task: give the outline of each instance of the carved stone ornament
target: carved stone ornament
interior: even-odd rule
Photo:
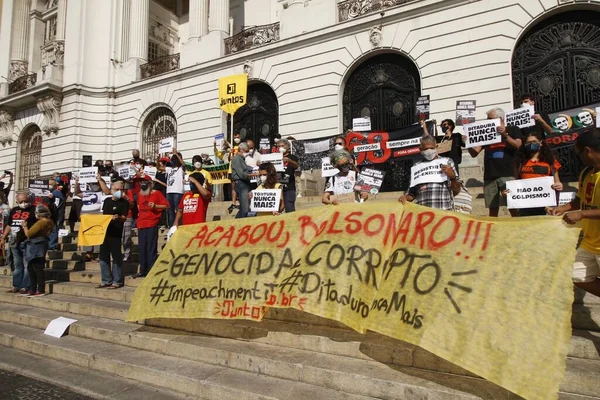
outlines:
[[[10,81],[14,81],[15,79],[19,78],[28,74],[28,65],[27,61],[13,60],[10,65],[9,78]]]
[[[43,133],[49,135],[52,133],[57,133],[59,128],[59,115],[61,103],[61,98],[54,96],[48,96],[38,99],[37,103],[37,107],[39,111],[43,113],[44,117],[44,125],[42,128]]]
[[[53,40],[42,46],[42,66],[46,66],[51,64],[54,65],[62,66],[64,62],[64,41],[60,40]]]
[[[4,110],[0,110],[0,142],[3,146],[10,145],[12,142],[13,133],[14,125],[14,117],[12,113],[8,111]]]
[[[369,39],[371,43],[372,47],[376,48],[381,46],[382,38],[383,40],[381,27],[373,27],[370,31],[369,35]]]
[[[243,68],[243,72],[248,75],[248,79],[250,79],[252,78],[253,68],[253,62],[248,60],[248,61],[245,62]]]

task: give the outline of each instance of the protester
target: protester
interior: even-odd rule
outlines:
[[[404,204],[407,202],[413,202],[420,205],[441,210],[454,210],[454,196],[460,193],[461,187],[453,160],[445,157],[439,157],[436,149],[437,143],[433,136],[425,136],[421,138],[420,148],[424,160],[415,164],[416,167],[425,166],[438,159],[441,163],[441,170],[449,179],[442,183],[434,182],[423,183],[411,186],[406,193],[397,200]]]
[[[58,230],[63,229],[64,223],[66,203],[66,199],[62,192],[58,189],[58,185],[56,180],[52,179],[49,182],[49,187],[51,191],[49,195],[49,200],[53,202],[57,213],[53,231],[51,232],[49,240],[49,250],[55,250],[58,244]]]
[[[276,153],[279,151],[278,148],[278,143],[281,139],[282,138],[280,134],[277,133],[273,135],[273,137],[274,145],[271,150],[271,153]]]
[[[231,214],[235,208],[240,209],[241,205],[241,201],[239,206],[235,205],[238,201],[238,194],[236,189],[237,185],[232,173],[232,163],[230,163],[229,170],[231,177],[231,198],[232,204],[228,208],[228,212]],[[241,135],[238,133],[234,133],[234,145],[232,149],[231,156],[231,161],[239,151],[239,146],[241,142]]]
[[[26,245],[25,241],[26,237],[23,227],[23,221],[30,229],[36,221],[35,212],[36,208],[31,203],[26,193],[19,193],[16,198],[17,206],[11,210],[8,220],[0,241],[0,247],[4,247],[6,240],[10,237],[10,249],[13,265],[13,277],[12,282],[13,288],[7,292],[24,294],[29,290],[30,284],[30,278],[25,260]]]
[[[136,224],[139,213],[137,197],[141,189],[141,184],[139,185],[135,185],[130,189],[123,191],[122,199],[128,202],[129,206],[126,219],[123,225],[122,241],[123,251],[123,263],[126,263],[130,261],[133,243],[132,235],[134,226],[138,226]],[[140,181],[144,180],[143,170],[141,170],[136,173],[136,177],[134,179]],[[119,181],[125,184],[123,179],[119,177]]]
[[[206,222],[206,208],[204,203],[210,200],[211,195],[209,191],[204,188],[204,176],[199,172],[195,172],[189,176],[190,182],[190,191],[185,194],[178,205],[178,209],[174,224],[174,226],[198,224]]]
[[[5,182],[0,182],[0,190],[5,196],[7,200],[10,196],[10,192],[12,188],[14,181],[14,174],[10,171],[4,171],[4,173],[0,179],[4,179],[7,174],[9,177],[9,181],[8,185],[5,185]]]
[[[245,159],[246,155],[249,151],[249,146],[245,143],[241,143],[239,147],[239,151],[233,158],[231,163],[232,169],[232,182],[235,182],[235,191],[240,204],[240,208],[235,218],[244,218],[248,216],[249,206],[248,194],[250,190],[250,177],[256,175],[249,172],[249,168],[246,163]]]
[[[6,197],[3,191],[0,191],[0,219],[1,223],[0,236],[4,231],[4,227],[8,226],[8,220],[11,210],[7,202]],[[11,266],[11,272],[12,270],[12,259],[9,257],[7,257],[5,245],[1,245],[0,248],[0,265],[4,265],[7,264]]]
[[[436,137],[436,141],[439,143],[451,142],[451,146],[450,151],[438,154],[441,157],[451,158],[454,163],[456,174],[459,175],[459,166],[462,161],[462,150],[465,146],[462,135],[454,132],[455,128],[455,124],[453,120],[449,119],[445,119],[440,124],[442,132],[444,135],[440,137]]]
[[[22,227],[27,239],[25,243],[26,249],[24,258],[31,281],[29,289],[25,294],[36,297],[45,295],[45,274],[44,270],[46,262],[46,256],[49,245],[49,236],[55,228],[55,225],[51,218],[49,209],[42,205],[38,205],[35,209],[35,214],[36,222],[29,228],[26,220],[22,222]]]
[[[554,182],[552,188],[557,191],[563,190],[563,185],[560,180],[559,173],[561,165],[554,155],[540,132],[532,131],[524,136],[524,144],[518,151],[516,156],[515,175],[517,179],[528,179],[544,177],[554,177]],[[546,211],[544,207],[526,208],[518,210],[518,216],[527,216],[546,215]]]
[[[221,150],[217,149],[217,143],[215,139],[214,144],[214,153],[216,157],[224,163],[229,163],[229,174],[231,174],[231,161],[233,157],[232,155],[231,148],[228,142],[224,139]],[[223,201],[232,201],[233,197],[233,183],[228,183],[223,185]],[[231,213],[235,207],[233,203],[228,209],[229,213]]]
[[[71,234],[75,233],[75,228],[76,224],[80,219],[80,217],[83,205],[83,199],[81,190],[79,185],[79,181],[78,177],[74,177],[75,184],[73,188],[72,200],[71,207],[69,212],[68,221]]]
[[[156,176],[153,180],[154,186],[153,184],[154,189],[159,191],[166,197],[167,182],[166,165],[170,160],[167,158],[161,158],[159,157],[156,163],[157,172]]]
[[[489,216],[493,217],[497,217],[499,213],[499,209],[501,205],[506,206],[506,197],[502,196],[502,192],[506,189],[506,182],[515,179],[515,155],[517,151],[522,144],[522,133],[518,127],[506,126],[504,122],[505,112],[500,108],[495,108],[488,111],[487,115],[488,119],[493,119],[500,118],[501,124],[498,130],[502,137],[501,142],[483,147],[478,146],[467,149],[472,157],[477,157],[480,152],[484,151],[484,195],[486,208],[489,208]],[[510,214],[514,217],[518,216],[516,210],[509,209]]]
[[[112,184],[111,189],[112,196],[105,199],[102,208],[103,215],[112,215],[112,219],[107,229],[105,238],[103,243],[100,247],[100,262],[102,283],[97,288],[104,288],[117,289],[123,286],[123,277],[121,273],[122,269],[123,257],[121,247],[123,228],[124,222],[126,221],[129,208],[129,203],[123,197],[124,186],[122,181],[117,181]]]
[[[284,184],[283,193],[285,212],[288,213],[295,211],[296,193],[295,171],[299,168],[299,158],[295,155],[291,154],[291,144],[289,140],[285,139],[280,139],[277,144],[279,153],[283,155],[284,172],[282,181]]]
[[[169,204],[164,196],[160,191],[153,189],[150,178],[146,177],[141,183],[140,187],[140,191],[137,196],[137,203],[139,211],[137,224],[139,244],[139,271],[135,277],[145,277],[152,267],[157,257],[158,229],[160,219],[165,210],[169,208]]]
[[[261,153],[256,150],[254,141],[252,139],[248,139],[246,142],[249,148],[249,151],[247,156],[246,157],[246,162],[248,166],[252,167],[256,167],[261,164],[260,163],[260,154]]]
[[[357,167],[356,156],[348,149],[344,136],[339,135],[341,136],[336,136],[334,139],[334,151],[338,150],[342,150],[347,151],[350,155],[354,166],[354,170],[358,173],[359,172]]]
[[[204,183],[204,187],[210,192],[212,197],[213,187],[212,189],[213,183],[211,173],[202,168],[204,167],[203,159],[201,155],[196,155],[192,157],[192,161],[194,168],[194,172],[199,172],[203,175],[205,179]]]
[[[212,166],[214,165],[214,161],[211,159],[207,153],[201,153],[201,157],[203,166]]]
[[[261,163],[258,170],[259,176],[259,180],[260,184],[255,190],[275,189],[282,190],[282,185],[277,182],[277,172],[273,164],[269,162],[265,163]],[[284,205],[283,196],[281,196],[280,203],[278,211],[268,212],[259,212],[255,215],[260,216],[268,216],[272,215],[276,216],[281,214],[284,210]],[[249,200],[253,199],[252,198],[252,192],[249,193]]]
[[[117,179],[119,177],[118,173],[119,172],[114,169],[114,164],[112,160],[106,160],[104,163],[104,176],[107,176],[111,178],[111,180]]]
[[[545,140],[546,134],[553,134],[553,130],[549,123],[550,119],[547,115],[543,116],[536,112],[533,117],[535,121],[535,126],[523,128],[522,131],[523,135],[528,134],[534,131],[544,132],[543,137]],[[519,107],[535,106],[535,101],[532,95],[528,94],[524,94],[520,99],[520,103]]]
[[[140,157],[140,153],[139,149],[136,149],[132,150],[132,157],[133,157],[130,163],[132,163],[135,165],[139,165],[143,167],[147,165],[147,161]]]
[[[590,132],[584,132],[575,141],[575,150],[582,162],[587,166],[582,172],[579,178],[579,189],[575,198],[571,203],[553,208],[547,208],[550,215],[563,216],[564,221],[570,224],[575,224],[581,221],[583,232],[583,237],[575,259],[573,277],[574,285],[596,296],[600,296],[600,155],[600,128]]]
[[[171,227],[174,223],[177,207],[180,202],[184,192],[184,162],[181,154],[174,148],[173,150],[173,154],[170,161],[170,166],[166,166],[167,182],[167,200],[170,205],[168,212],[168,226]]]
[[[358,198],[364,201],[368,199],[368,193],[363,193],[357,194],[354,189],[357,174],[352,160],[352,155],[348,152],[344,150],[334,150],[330,155],[331,164],[340,171],[336,175],[331,177],[326,181],[324,193],[322,199],[322,203],[328,205],[339,205],[340,203],[337,198],[332,199],[331,196],[337,196],[347,194],[354,194],[355,201]]]

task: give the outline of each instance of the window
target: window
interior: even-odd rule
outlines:
[[[166,48],[155,42],[151,41],[150,41],[148,45],[148,61],[151,61],[158,58],[169,55],[170,53],[169,49]]]
[[[166,107],[160,107],[152,111],[145,120],[143,125],[142,140],[142,157],[146,158],[149,157],[154,158],[154,155],[158,152],[159,144],[162,139],[173,137],[176,138],[177,134],[177,121],[172,111]]]
[[[56,39],[57,29],[57,17],[55,16],[45,21],[45,23],[44,44],[45,44]]]
[[[40,169],[42,146],[42,134],[39,127],[37,125],[33,125],[23,133],[20,139],[20,149],[19,172],[18,190],[24,190],[28,188],[29,180],[38,178],[40,174]]]

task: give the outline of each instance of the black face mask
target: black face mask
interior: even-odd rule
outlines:
[[[112,171],[113,167],[112,165],[105,165],[106,170],[108,171]]]
[[[179,161],[177,157],[173,156],[171,159],[171,165],[174,167],[178,167],[179,165]]]
[[[442,132],[445,133],[449,130],[449,127],[448,126],[444,126],[442,127],[441,128]]]
[[[150,188],[150,184],[148,183],[144,183],[140,184],[140,186],[141,190],[145,191],[149,189]]]

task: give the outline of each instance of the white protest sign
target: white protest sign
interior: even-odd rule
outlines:
[[[478,146],[484,146],[501,142],[502,138],[501,134],[497,132],[498,127],[500,127],[501,123],[500,119],[495,119],[493,120],[486,120],[464,125],[463,129],[467,139],[466,148],[470,148]]]
[[[111,177],[107,176],[103,176],[102,178],[106,184],[110,189],[111,186]]]
[[[251,210],[255,212],[268,212],[279,211],[280,207],[281,195],[282,192],[281,189],[263,189],[261,190],[256,190],[252,191],[252,197],[250,207]]]
[[[524,128],[528,127],[535,126],[535,121],[533,117],[535,113],[534,106],[529,106],[525,107],[522,107],[506,113],[505,116],[506,126],[516,126],[520,128]]]
[[[250,177],[250,182],[253,183],[259,183],[259,175],[257,175],[253,177]],[[259,169],[259,168],[257,165],[256,167],[252,167],[252,169],[251,173],[258,173]]]
[[[129,165],[125,165],[118,168],[118,175],[123,178],[128,180],[130,172],[130,167]]]
[[[381,143],[373,143],[371,144],[359,145],[354,147],[353,151],[356,153],[366,152],[373,151],[381,150]]]
[[[157,172],[157,168],[156,167],[146,166],[144,168],[144,174],[148,176],[153,179],[156,179]]]
[[[559,206],[571,203],[575,198],[576,196],[576,192],[561,192],[559,195],[559,199],[558,206]]]
[[[57,338],[61,338],[64,334],[66,330],[69,326],[78,321],[73,319],[63,317],[59,317],[51,321],[44,332],[44,334]]]
[[[65,229],[59,229],[58,232],[58,237],[61,238],[59,237],[64,237],[68,236],[69,232],[69,230]]]
[[[174,147],[174,139],[175,138],[171,137],[170,138],[166,138],[161,140],[159,146],[159,153],[162,154],[172,152]]]
[[[331,162],[329,157],[326,157],[322,158],[322,177],[325,178],[329,177],[334,176],[338,173],[339,173],[339,170],[331,165]]]
[[[75,193],[75,180],[71,179],[73,180],[70,180],[70,193]],[[79,186],[80,186],[80,190],[81,192],[85,192],[87,187],[88,186],[84,183],[80,183]]]
[[[304,144],[305,150],[305,154],[312,154],[317,153],[329,151],[330,141],[329,139],[327,139],[322,141],[310,143],[309,142],[305,143]]]
[[[444,165],[443,160],[435,160],[427,162],[420,162],[415,165],[411,168],[411,179],[410,188],[415,186],[426,183],[440,183],[444,182],[448,180],[448,176],[442,171],[441,166]]]
[[[506,189],[508,190],[507,199],[507,205],[509,209],[535,208],[539,207],[556,206],[556,196],[555,191],[551,187],[554,182],[554,177],[544,177],[539,178],[515,180],[506,182]]]
[[[596,121],[596,128],[600,128],[600,107],[596,107],[595,109],[596,115],[595,117]]]
[[[415,146],[420,146],[421,138],[419,137],[417,138],[406,139],[402,140],[390,141],[386,143],[387,148],[390,149]]]
[[[261,163],[264,163],[269,162],[273,164],[277,172],[284,172],[283,157],[284,156],[280,153],[273,153],[271,154],[261,155]]]
[[[370,131],[371,129],[371,123],[370,118],[354,118],[353,121],[353,131],[359,132],[366,131]]]
[[[97,177],[98,171],[98,167],[88,167],[84,168],[79,169],[79,182],[82,183],[96,183],[98,182]]]

